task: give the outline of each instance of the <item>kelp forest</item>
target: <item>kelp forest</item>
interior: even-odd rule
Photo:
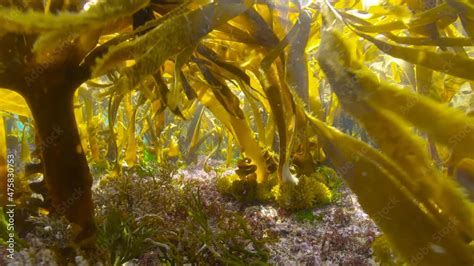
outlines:
[[[474,266],[474,1],[465,0],[0,0],[0,265],[406,265]]]

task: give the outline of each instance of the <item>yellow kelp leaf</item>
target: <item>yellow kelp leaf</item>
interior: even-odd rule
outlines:
[[[203,169],[209,169],[208,162],[216,153],[220,148],[222,143],[223,137],[223,132],[222,128],[215,125],[214,126],[214,130],[216,133],[218,140],[217,138],[217,143],[211,151],[210,150],[208,154],[206,157],[203,162]]]
[[[258,141],[261,147],[266,147],[266,132],[270,129],[265,128],[264,123],[262,117],[262,112],[265,112],[259,108],[259,103],[264,105],[252,96],[250,86],[243,81],[238,81],[236,85],[237,88],[241,89],[241,90],[245,96],[244,107],[250,106],[252,113],[244,111],[244,115],[248,122],[252,120],[248,117],[252,117],[255,125],[257,129],[258,137]]]
[[[320,82],[321,80],[319,76],[320,69],[318,64],[312,65],[312,62],[308,62],[307,68],[310,70],[308,74],[308,81],[309,85],[308,89],[309,103],[309,110],[313,112],[318,118],[322,119],[324,116],[324,109],[321,100]]]
[[[449,5],[444,3],[433,8],[417,13],[413,15],[393,18],[392,13],[385,17],[375,25],[366,20],[351,14],[343,12],[341,12],[341,15],[346,18],[348,23],[358,30],[368,33],[384,33],[407,29],[416,31],[420,28],[437,22],[439,26],[447,26],[456,20],[457,15],[457,11]],[[419,6],[418,10],[423,10],[423,8]]]
[[[275,31],[268,23],[262,15],[254,9],[252,8],[246,11],[242,16],[236,17],[235,21],[231,21],[230,23],[234,23],[237,27],[241,27],[248,31],[255,40],[261,45],[267,47],[271,47],[278,43],[278,38]]]
[[[416,88],[416,90],[419,94],[436,99],[440,101],[439,97],[435,97],[438,96],[432,92],[434,91],[432,87],[435,86],[432,79],[433,77],[433,72],[432,70],[419,65],[415,65]]]
[[[289,43],[290,41],[294,40],[297,36],[298,32],[300,31],[300,27],[301,25],[297,23],[291,29],[288,33],[281,41],[277,43],[267,52],[265,56],[262,60],[260,64],[262,69],[268,69],[273,62],[282,54]]]
[[[241,150],[257,167],[256,173],[258,182],[260,183],[265,182],[268,175],[265,162],[262,151],[254,137],[251,129],[248,123],[245,119],[240,119],[228,113],[205,83],[198,80],[192,80],[194,81],[192,85],[200,102],[210,110],[219,120],[233,135]]]
[[[180,110],[181,116],[178,117],[181,117],[185,119],[183,120],[188,120],[194,115],[199,104],[199,101],[196,99],[195,99],[188,101],[189,100],[184,100],[182,104],[183,106],[181,112]],[[192,89],[190,86],[189,89]]]
[[[273,114],[275,123],[277,127],[279,139],[279,156],[278,175],[280,182],[289,182],[297,184],[299,180],[289,172],[289,162],[296,125],[296,114],[295,105],[291,93],[285,83],[280,79],[277,65],[280,61],[278,60],[267,69],[261,69],[260,78],[262,85],[265,89],[265,92]]]
[[[209,34],[212,38],[213,39],[222,41],[223,40],[227,41],[240,42],[247,44],[257,44],[257,41],[248,32],[243,29],[236,27],[228,22],[216,28],[216,30]]]
[[[188,128],[188,132],[187,139],[189,139],[190,140],[188,150],[188,154],[193,152],[197,146],[201,134],[200,134],[202,118],[204,115],[204,109],[201,105],[198,110],[199,111],[194,114],[194,117],[189,127]]]
[[[231,78],[228,79],[239,79],[246,84],[250,86],[251,84],[251,80],[250,76],[245,73],[245,71],[231,63],[222,60],[221,54],[219,54],[205,45],[199,45],[197,49],[198,53],[203,56],[208,60],[212,62],[216,66],[218,66],[230,74]],[[208,65],[211,67],[212,69],[212,65]]]
[[[377,39],[365,34],[359,33],[358,34],[374,44],[382,51],[390,55],[407,61],[411,63],[421,65],[431,69],[443,72],[455,76],[471,80],[474,80],[473,72],[474,74],[474,60],[469,58],[446,52],[433,52],[425,50],[410,48],[391,44]]]
[[[369,114],[363,114],[360,108],[348,108],[353,115],[355,110],[362,114],[357,116],[372,137],[386,155],[399,165],[403,165],[405,170],[410,178],[403,180],[399,180],[414,196],[419,202],[424,204],[427,210],[438,220],[447,220],[451,217],[457,218],[453,223],[459,231],[471,237],[474,235],[474,222],[472,218],[474,215],[474,205],[467,200],[460,190],[458,184],[454,183],[451,179],[443,175],[433,167],[422,140],[411,133],[410,128],[406,127],[403,121],[394,117],[392,113],[369,106],[366,112]]]
[[[121,119],[118,119],[115,126],[116,138],[115,137],[116,142],[117,152],[117,158],[122,158],[123,156],[122,157],[123,152],[126,147],[127,139],[127,130]],[[120,111],[118,116],[119,118],[123,117],[123,116]]]
[[[311,75],[308,71],[308,65],[307,56],[305,50],[309,37],[311,22],[311,16],[307,11],[303,10],[300,15],[297,22],[298,30],[296,37],[290,40],[288,51],[288,56],[285,67],[285,78],[289,87],[294,90],[304,103],[308,104],[309,86],[309,80],[308,75]]]
[[[161,134],[165,126],[165,112],[162,111],[154,112],[154,114],[152,119],[153,127],[153,131],[156,137],[154,143],[155,153],[157,157],[157,163],[161,163],[163,159],[162,154],[162,150],[163,148],[159,141],[159,137]],[[158,102],[160,101],[155,101]]]
[[[174,158],[179,156],[180,154],[179,145],[175,137],[173,136],[172,135],[169,145],[168,150],[168,154],[167,154],[170,158]]]
[[[142,122],[142,127],[139,134],[140,138],[144,138],[145,134],[151,129],[150,125],[149,121],[150,123],[149,119],[143,119]]]
[[[206,71],[211,70],[214,74],[208,72],[206,79],[210,85],[214,84],[217,86],[210,86],[219,101],[225,106],[227,106],[228,111],[232,113],[241,114],[239,103],[240,105],[239,98],[235,97],[230,89],[234,89],[243,92],[246,101],[243,103],[248,103],[252,109],[254,121],[258,131],[260,144],[265,141],[265,131],[260,112],[257,105],[257,101],[263,104],[265,103],[265,98],[263,94],[263,90],[258,82],[254,83],[254,76],[249,70],[250,76],[243,70],[233,64],[223,61],[218,54],[204,45],[200,45],[197,50],[202,55],[214,64],[209,64],[208,62],[199,60],[201,63],[200,67],[203,75],[206,75]],[[231,104],[226,104],[227,101]],[[231,108],[233,104],[235,107]]]
[[[271,5],[270,5],[266,3],[258,3],[253,7],[262,18],[263,22],[264,20],[272,29],[272,23],[274,19],[272,12],[273,12]],[[272,4],[278,5],[280,1],[276,1]]]
[[[84,29],[97,28],[122,17],[130,16],[138,10],[148,5],[149,0],[103,0],[92,6],[87,10],[77,13],[66,12],[58,14],[47,14],[31,10],[26,12],[17,9],[0,7],[0,28],[9,32],[32,33],[37,33],[55,31],[68,31],[72,35],[84,31]]]
[[[361,87],[367,96],[368,100],[375,105],[390,110],[419,128],[425,131],[437,141],[452,148],[457,155],[461,158],[466,157],[474,158],[474,127],[474,118],[466,116],[462,111],[447,107],[430,99],[411,92],[409,89],[404,89],[386,82],[380,82],[367,71],[361,70],[356,72],[359,81],[365,85]]]
[[[382,34],[391,40],[400,44],[412,45],[423,46],[432,46],[449,47],[453,47],[474,46],[474,41],[470,38],[464,38],[460,37],[452,38],[442,38],[432,39],[431,37],[425,38],[427,37],[403,37],[388,33],[384,33]]]
[[[388,73],[388,68],[390,68],[391,74],[391,79],[395,81],[396,82],[401,82],[401,75],[399,74],[403,74],[403,73],[399,65],[396,63],[392,61],[393,62],[388,61],[390,62],[387,62],[387,71]]]
[[[331,92],[329,106],[326,116],[325,114],[325,122],[329,125],[333,125],[336,117],[340,112],[340,104],[336,94]]]
[[[116,63],[121,62],[125,60],[134,58],[137,62],[133,65],[124,69],[125,74],[129,76],[130,80],[130,84],[134,85],[148,75],[155,73],[163,64],[169,58],[177,54],[190,46],[195,44],[203,37],[215,28],[236,16],[242,13],[252,5],[251,1],[243,3],[228,3],[224,4],[212,3],[201,8],[177,15],[166,20],[157,27],[129,42],[124,42],[114,47],[101,59],[97,61],[97,65],[93,71],[93,76],[98,76],[107,72],[114,68]]]
[[[173,72],[173,82],[167,95],[166,94],[166,99],[167,105],[171,110],[175,110],[179,113],[183,108],[182,103],[188,101],[184,92],[184,88],[183,79],[181,74],[181,70],[183,67],[189,60],[191,56],[194,51],[194,46],[192,46],[184,50],[175,56],[175,60]]]
[[[250,45],[246,43],[242,42],[233,42],[222,40],[218,40],[206,38],[202,42],[206,44],[206,46],[214,51],[218,54],[220,60],[231,63],[237,66],[246,71],[246,74],[250,76],[250,75],[247,71],[249,70],[253,72],[257,70],[266,50],[266,49],[256,45]]]
[[[474,3],[470,0],[447,0],[446,2],[451,6],[458,10],[461,13],[471,19],[474,19]]]
[[[135,163],[136,159],[137,150],[136,143],[135,134],[134,129],[135,131],[135,125],[133,124],[134,125],[129,125],[127,132],[128,137],[127,144],[127,148],[125,153],[125,157],[124,159],[127,164],[129,167],[133,167]]]
[[[407,125],[393,113],[385,109],[386,107],[378,101],[372,101],[373,97],[365,91],[375,88],[381,88],[381,84],[371,72],[358,63],[355,58],[346,58],[348,52],[344,52],[347,44],[337,32],[330,30],[324,33],[325,44],[321,49],[319,59],[322,68],[325,72],[330,83],[344,107],[348,111],[360,121],[383,152],[397,164],[402,165],[410,178],[399,181],[414,195],[419,202],[423,203],[429,212],[440,221],[447,221],[449,216],[457,218],[454,224],[460,232],[466,233],[469,237],[474,237],[474,206],[462,194],[456,184],[433,168],[420,139],[411,133]],[[364,82],[367,80],[373,81],[370,83]]]
[[[227,140],[226,157],[226,166],[230,166],[231,163],[234,157],[233,148],[233,137],[230,131],[228,131],[227,136]]]
[[[138,107],[132,108],[132,93],[128,93],[125,99],[125,108],[127,112],[128,120],[127,139],[127,146],[125,154],[125,161],[129,167],[133,167],[136,161],[137,149],[135,133],[136,121],[135,122],[136,116],[136,111]]]
[[[0,111],[8,112],[30,118],[32,118],[32,116],[29,108],[28,107],[26,102],[23,97],[19,94],[13,91],[5,89],[0,89]]]
[[[243,119],[244,115],[240,107],[240,102],[238,97],[231,92],[230,88],[224,83],[226,82],[221,80],[204,64],[206,63],[196,58],[194,61],[199,68],[202,75],[209,85],[209,86],[216,98],[228,112],[237,118]]]
[[[308,41],[307,43],[306,50],[308,53],[312,52],[315,48],[319,46],[320,42],[320,40],[321,20],[319,19],[320,13],[318,12],[317,14],[313,14],[313,16],[315,16],[312,20],[311,24],[311,28]]]
[[[448,46],[462,46],[472,46],[474,42],[471,38],[466,38],[458,36],[449,38],[443,37],[438,37],[434,38],[430,37],[422,37],[402,36],[396,35],[390,32],[377,32],[379,33],[387,38],[400,44],[416,45],[425,46],[441,46],[439,47]],[[341,12],[341,16],[346,19],[345,21],[358,30],[368,33],[372,32],[372,28],[374,25],[369,22],[349,13]],[[456,14],[447,17],[454,19],[453,21],[449,21],[450,24],[456,19]],[[364,30],[369,29],[368,32]]]
[[[448,103],[452,100],[454,96],[458,93],[462,86],[462,85],[466,83],[466,80],[452,76],[445,75],[444,77],[442,73],[436,72],[434,75],[437,87],[435,88],[439,89],[438,93],[443,102]],[[472,81],[470,84],[474,84]],[[471,88],[474,88],[472,85],[471,86]]]
[[[70,53],[71,49],[65,48],[68,43],[75,43],[74,52],[77,53],[78,58],[85,56],[95,47],[102,31],[100,24],[95,28],[90,28],[81,29],[84,31],[57,31],[45,33],[39,36],[34,44],[33,51],[35,54],[35,59],[38,63],[43,64],[61,58],[66,53]],[[70,45],[69,48],[73,48]]]
[[[433,2],[429,2],[425,1],[424,6],[417,8],[417,13],[410,18],[408,25],[412,28],[420,27],[429,25],[435,23],[441,28],[442,28],[452,23],[456,20],[458,11],[446,3],[444,3],[437,5]]]
[[[310,118],[326,153],[338,171],[339,175],[344,178],[347,184],[356,195],[364,211],[369,214],[386,236],[395,249],[411,264],[430,265],[471,265],[473,260],[467,243],[455,234],[449,233],[439,237],[440,231],[451,230],[454,225],[452,221],[441,223],[433,219],[420,208],[409,193],[396,180],[403,174],[395,164],[388,158],[362,142],[346,135],[328,126],[314,118]]]
[[[393,22],[388,22],[383,24],[375,25],[366,25],[368,26],[362,25],[352,25],[353,27],[362,32],[371,33],[381,33],[404,29],[408,28],[404,22],[400,21],[391,21]]]
[[[460,16],[462,23],[464,29],[468,35],[472,38],[474,38],[474,18],[473,16],[469,17],[465,14],[460,14]]]
[[[448,103],[452,101],[453,97],[458,93],[462,85],[468,82],[464,79],[456,77],[439,72],[433,71],[418,65],[414,68],[417,69],[416,74],[418,77],[419,67],[426,69],[431,72],[431,81],[424,86],[416,86],[423,89],[418,91],[421,94],[430,98],[438,102],[444,103]]]
[[[249,98],[251,97],[260,103],[265,111],[270,112],[271,108],[269,104],[265,95],[265,92],[256,74],[257,73],[258,74],[257,70],[253,71],[247,70],[246,73],[250,78],[250,86],[241,86],[242,89],[246,90],[245,95]]]

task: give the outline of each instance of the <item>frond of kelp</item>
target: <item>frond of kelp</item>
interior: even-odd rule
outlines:
[[[133,86],[145,76],[155,73],[163,65],[166,60],[198,42],[203,37],[215,28],[224,23],[228,20],[240,14],[249,8],[250,3],[224,4],[212,3],[198,9],[174,16],[170,18],[154,29],[130,42],[123,43],[114,47],[102,58],[98,62],[93,72],[93,76],[101,75],[114,68],[116,63],[129,59],[137,60],[133,66],[124,69],[124,73],[134,78],[129,82]]]
[[[81,31],[93,28],[98,28],[106,24],[131,15],[138,10],[148,5],[149,0],[103,0],[92,6],[87,10],[77,13],[62,13],[59,15],[45,13],[34,11],[24,11],[17,9],[0,7],[0,28],[8,32],[31,33],[39,33],[61,31],[67,30],[71,33],[78,30]]]
[[[290,153],[293,143],[293,139],[296,123],[295,118],[295,106],[289,90],[279,79],[278,70],[276,64],[267,69],[262,70],[261,82],[265,89],[265,92],[272,111],[276,118],[275,122],[277,126],[280,150],[279,151],[279,158],[278,175],[281,181],[286,182],[291,182],[296,184],[299,181],[289,172],[289,161]]]
[[[460,244],[464,238],[473,239],[474,225],[472,219],[474,212],[473,204],[463,195],[458,185],[433,167],[421,144],[421,140],[410,133],[408,126],[402,119],[406,119],[416,126],[422,127],[430,134],[435,133],[439,139],[440,132],[447,131],[446,123],[450,124],[450,119],[446,115],[456,116],[452,125],[459,131],[451,131],[452,135],[444,135],[444,140],[451,138],[460,132],[465,132],[465,128],[471,129],[472,123],[469,118],[453,110],[448,109],[422,96],[416,96],[406,91],[392,87],[386,83],[380,81],[355,58],[354,51],[355,43],[344,42],[340,34],[330,29],[326,29],[323,34],[318,60],[332,88],[337,95],[345,109],[358,119],[386,155],[390,163],[403,170],[404,174],[396,177],[396,181],[400,184],[398,189],[410,194],[410,198],[421,204],[417,207],[427,219],[434,219],[435,223],[442,226],[439,230],[446,226],[452,226],[455,237]],[[416,255],[403,248],[392,235],[396,232],[387,232],[388,238],[408,261],[412,260]],[[392,55],[395,54],[405,58],[411,53],[420,53],[415,49],[400,51],[390,45],[390,49],[381,49]],[[467,146],[472,140],[473,134],[469,131],[457,140]],[[439,120],[433,124],[443,123],[443,128],[436,128],[437,132],[425,121],[433,121],[432,115],[438,116]],[[385,101],[379,101],[384,97],[390,97],[399,97],[411,98],[411,106],[406,106],[408,102],[392,101],[394,98],[385,98]],[[422,259],[424,263],[430,260],[436,261],[439,255],[433,251]],[[445,72],[466,67],[465,61],[454,63],[454,68]],[[414,105],[418,109],[424,107],[424,112],[406,114]],[[386,172],[381,176],[390,176],[396,174],[385,168]],[[430,245],[430,240],[426,237],[424,245]],[[370,41],[374,42],[374,38],[363,36]],[[413,58],[426,58],[417,54]],[[464,254],[464,259],[469,262],[469,257]],[[436,59],[436,55],[432,54],[432,59]],[[365,176],[373,174],[367,171]],[[464,151],[463,156],[467,155],[468,151]],[[358,163],[352,167],[359,167]],[[463,251],[467,251],[467,244]]]
[[[459,265],[469,265],[472,261],[469,246],[459,234],[451,234],[456,222],[456,218],[446,221],[439,221],[420,206],[413,196],[398,180],[410,177],[389,158],[362,142],[345,135],[317,120],[309,116],[322,143],[325,151],[335,165],[341,175],[354,193],[358,194],[358,199],[364,209],[374,220],[397,250],[406,260],[413,264],[433,265],[437,264],[444,265],[452,263]],[[450,230],[450,233],[441,237],[439,235],[446,230]]]
[[[0,111],[7,112],[31,118],[32,116],[30,110],[29,110],[25,101],[18,93],[12,91],[8,91],[3,89],[0,89],[0,96],[1,94],[0,101]]]
[[[266,170],[265,161],[263,157],[263,153],[253,135],[253,132],[249,125],[247,120],[236,117],[226,111],[224,106],[218,101],[213,93],[204,82],[197,81],[192,83],[193,88],[195,91],[200,102],[210,110],[214,116],[216,116],[226,127],[232,134],[239,145],[243,153],[245,153],[247,157],[251,159],[252,163],[257,166],[256,174],[258,182],[263,182],[266,178],[268,174]]]
[[[474,78],[472,74],[474,70],[474,60],[469,58],[454,54],[445,52],[432,52],[427,50],[423,50],[393,45],[389,43],[381,41],[368,35],[359,33],[359,35],[373,43],[382,51],[390,55],[404,60],[411,63],[424,66],[428,68],[463,78],[473,80]]]
[[[71,46],[72,42],[78,39],[80,44],[79,47],[83,49],[81,56],[85,55],[95,44],[103,29],[117,23],[120,27],[120,20],[132,15],[137,11],[149,4],[149,0],[103,0],[92,6],[87,10],[76,13],[61,13],[57,15],[46,12],[44,13],[36,11],[22,11],[17,9],[7,8],[0,8],[0,28],[8,32],[13,32],[25,34],[39,34],[39,37],[35,41],[33,49],[35,53],[44,54],[49,53],[54,55],[66,49],[65,47]],[[50,58],[47,62],[53,61]]]

